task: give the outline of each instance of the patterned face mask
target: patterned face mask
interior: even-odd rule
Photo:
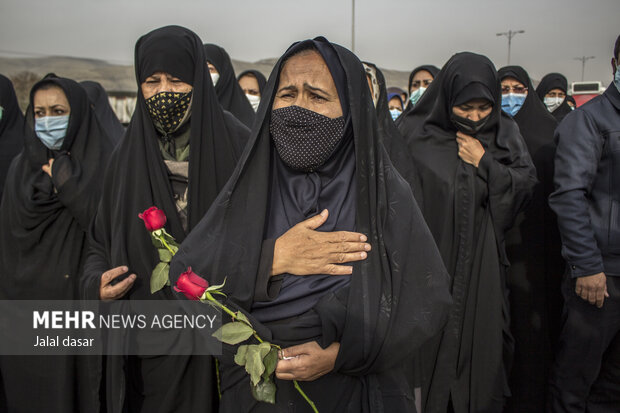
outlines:
[[[192,90],[186,93],[168,92],[161,92],[153,96],[145,101],[148,110],[152,120],[160,125],[162,130],[167,134],[176,131],[185,117],[190,105],[192,94]]]
[[[344,134],[344,116],[333,119],[312,111],[296,106],[289,106],[272,111],[270,126],[271,135],[277,151],[282,161],[292,169],[305,172],[311,172],[325,163],[332,154]]]

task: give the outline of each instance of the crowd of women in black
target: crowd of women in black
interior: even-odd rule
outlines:
[[[228,53],[183,27],[167,26],[143,35],[135,45],[135,70],[138,100],[133,118],[125,129],[113,115],[101,87],[92,82],[78,83],[51,73],[33,86],[25,116],[20,112],[10,80],[0,76],[0,299],[176,300],[185,298],[168,287],[151,295],[148,278],[159,259],[137,214],[155,205],[169,217],[165,228],[183,245],[172,261],[170,276],[172,285],[189,265],[214,285],[226,279],[227,298],[284,349],[276,369],[278,393],[275,405],[256,402],[249,390],[249,376],[225,353],[220,356],[111,356],[100,359],[66,356],[44,357],[0,357],[1,386],[0,409],[10,412],[305,412],[311,409],[295,390],[292,379],[300,380],[320,412],[416,412],[416,404],[425,412],[544,412],[546,389],[561,313],[560,282],[564,269],[555,219],[546,201],[552,189],[554,145],[552,132],[568,111],[566,78],[556,73],[544,77],[535,91],[526,69],[513,65],[498,70],[486,56],[465,52],[454,55],[440,68],[426,64],[412,71],[406,95],[388,94],[383,74],[373,63],[361,62],[352,52],[323,38],[293,43],[277,62],[268,80],[258,71],[246,71],[236,79]],[[400,101],[400,112],[392,107],[392,99]]]

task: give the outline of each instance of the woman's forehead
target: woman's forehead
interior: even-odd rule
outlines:
[[[335,87],[331,73],[323,57],[316,51],[312,50],[308,50],[291,57],[285,63],[282,69],[280,77],[280,82],[285,81],[308,81],[319,82],[325,85],[329,83]]]

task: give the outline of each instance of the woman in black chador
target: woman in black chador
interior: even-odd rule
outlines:
[[[200,220],[232,173],[249,132],[236,118],[221,109],[210,79],[200,38],[188,29],[176,26],[168,26],[153,31],[141,37],[136,44],[135,53],[136,78],[138,83],[137,106],[124,138],[115,151],[105,177],[102,197],[90,234],[91,250],[86,264],[82,288],[83,296],[90,299],[165,300],[173,298],[168,289],[150,293],[150,274],[160,259],[138,214],[152,206],[162,209],[167,217],[166,230],[180,242]],[[211,357],[169,356],[147,357],[134,356],[126,358],[107,357],[107,404],[109,412],[194,412],[213,409],[212,404],[217,402],[216,383],[212,376],[213,370]],[[122,281],[114,284],[114,279],[129,273]]]
[[[0,300],[72,300],[78,298],[78,282],[86,254],[88,228],[100,198],[104,172],[113,148],[113,142],[91,109],[87,95],[83,88],[73,80],[54,77],[47,77],[32,87],[26,122],[24,150],[12,161],[8,174],[0,211]],[[2,356],[0,360],[0,369],[9,412],[98,412],[98,389],[92,380],[95,369],[84,369],[87,359],[73,356]]]
[[[515,354],[510,379],[511,397],[504,412],[543,412],[545,408],[546,391],[553,354],[553,346],[558,337],[562,311],[561,282],[565,264],[561,256],[561,242],[555,215],[548,205],[547,199],[553,190],[553,167],[555,151],[553,136],[557,121],[536,95],[527,72],[521,66],[507,66],[498,71],[501,81],[504,110],[513,113],[513,117],[519,128],[535,166],[539,183],[535,187],[531,202],[518,216],[514,227],[506,233],[506,251],[511,264],[507,274],[507,282],[510,290],[511,330],[515,340]],[[512,94],[516,90],[523,93]]]
[[[504,249],[504,232],[512,226],[513,220],[526,203],[536,181],[534,168],[516,123],[501,111],[500,83],[494,66],[486,57],[470,53],[460,53],[452,57],[439,73],[414,110],[403,119],[399,126],[407,141],[420,175],[424,202],[423,213],[452,279],[453,305],[445,331],[421,349],[424,412],[500,412],[508,393],[507,378],[512,350],[505,272],[508,264]]]
[[[206,59],[218,99],[223,109],[230,112],[239,120],[248,127],[251,128],[255,119],[256,115],[252,106],[246,97],[237,80],[231,60],[227,52],[220,46],[213,44],[204,44],[204,50]]]
[[[241,308],[253,321],[262,337],[283,346],[282,356],[291,358],[278,360],[276,405],[258,403],[251,395],[249,377],[230,357],[236,349],[226,345],[220,358],[221,396],[220,412],[311,412],[305,400],[295,390],[291,380],[297,379],[320,412],[414,412],[412,395],[402,370],[402,363],[424,342],[442,328],[449,303],[447,274],[407,182],[395,170],[386,154],[362,63],[349,51],[322,38],[295,43],[278,62],[267,85],[250,141],[234,174],[208,213],[184,242],[171,267],[171,284],[189,267],[212,283],[226,282],[227,305]]]
[[[542,78],[536,89],[536,93],[540,99],[545,105],[549,111],[555,118],[558,122],[562,121],[564,117],[572,111],[571,107],[568,104],[566,99],[568,88],[568,83],[566,77],[559,73],[549,73]]]
[[[13,86],[10,80],[0,74],[0,199],[1,199],[8,170],[12,160],[23,149],[24,133],[24,118],[19,106]]]

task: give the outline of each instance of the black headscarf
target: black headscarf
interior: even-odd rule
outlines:
[[[555,144],[552,137],[558,123],[535,93],[528,73],[521,66],[507,66],[497,71],[501,80],[510,76],[528,88],[528,94],[521,108],[514,116],[535,166],[539,183],[535,187],[531,202],[525,210],[518,216],[516,224],[506,235],[506,250],[511,263],[507,279],[511,294],[510,298],[513,334],[515,338],[515,360],[511,376],[511,386],[512,396],[508,404],[518,410],[544,411],[545,393],[552,356],[551,345],[557,335],[560,322],[561,304],[560,283],[564,267],[561,255],[561,242],[555,216],[546,201],[553,190],[553,179]]]
[[[423,65],[414,69],[410,74],[408,84],[408,88],[407,93],[410,94],[411,87],[415,74],[422,70],[428,71],[433,77],[434,80],[440,70],[440,69],[433,65]],[[401,121],[406,117],[408,113],[412,111],[414,105],[412,105],[409,99],[405,102],[406,106],[403,112],[396,120],[396,124],[400,125]],[[416,104],[416,106],[420,104],[421,98]]]
[[[436,77],[440,70],[439,68],[433,65],[423,65],[416,68],[410,73],[408,83],[408,88],[407,92],[410,93],[411,88],[414,76],[419,72],[423,70],[429,72],[432,76],[434,78]]]
[[[501,110],[500,82],[492,62],[486,57],[470,53],[458,53],[446,63],[412,111],[405,116],[399,126],[408,144],[420,175],[424,201],[423,213],[453,280],[452,291],[455,302],[445,333],[434,343],[423,348],[423,403],[426,412],[446,412],[450,396],[456,411],[499,411],[507,391],[507,373],[511,351],[511,343],[504,273],[507,263],[504,248],[504,232],[511,227],[514,219],[527,202],[535,181],[532,163],[516,123]],[[451,118],[452,107],[462,96],[485,98],[491,93],[493,107],[486,124],[476,136],[486,151],[477,169],[458,158],[457,129]]]
[[[355,187],[348,190],[356,192],[354,230],[366,234],[373,248],[366,260],[354,264],[349,286],[324,297],[315,308],[322,318],[324,345],[337,340],[341,343],[335,371],[343,375],[361,376],[366,382],[365,392],[372,393],[377,390],[370,377],[376,372],[390,369],[441,328],[449,299],[446,288],[447,277],[407,182],[394,169],[382,144],[383,140],[362,64],[351,52],[322,38],[317,39],[294,44],[278,62],[270,77],[258,111],[258,120],[241,160],[227,185],[202,221],[188,237],[173,260],[171,274],[172,284],[188,266],[212,282],[222,282],[227,275],[225,291],[229,295],[228,304],[237,306],[249,312],[252,306],[258,265],[270,213],[270,193],[279,189],[271,187],[274,181],[270,171],[274,152],[269,130],[272,104],[284,60],[294,52],[312,45],[323,56],[333,76],[343,108],[352,136],[344,140],[333,156],[338,158],[352,149],[355,159]],[[305,384],[312,397],[338,402],[334,388],[320,388],[321,379]],[[376,403],[382,396],[375,393],[365,397],[365,403]],[[233,365],[225,364],[223,371],[234,371]],[[351,217],[333,217],[338,222],[344,222]],[[313,387],[323,394],[312,392]]]
[[[227,52],[221,47],[214,44],[205,44],[204,47],[205,60],[214,65],[220,76],[215,89],[219,102],[225,110],[229,111],[247,127],[251,128],[256,115],[251,105],[245,96],[239,85],[235,75],[231,60]]]
[[[24,124],[24,117],[20,109],[14,89],[10,80],[4,76],[0,74],[0,106],[3,112],[0,121],[0,200],[2,197],[3,189],[9,167],[14,157],[21,151],[23,146]]]
[[[262,95],[267,82],[267,80],[263,74],[260,71],[256,70],[247,70],[243,72],[237,77],[237,81],[238,81],[243,77],[247,75],[250,75],[255,77],[257,81],[260,93],[262,97]]]
[[[563,91],[567,94],[568,92],[568,83],[566,77],[559,73],[549,73],[542,78],[536,90],[536,93],[542,102],[544,101],[545,95],[551,90],[557,88]],[[565,99],[560,106],[551,113],[556,119],[559,122],[569,113],[571,112],[571,108],[567,103]]]
[[[384,142],[383,142],[393,165],[398,171],[409,183],[419,206],[422,208],[422,201],[421,187],[418,174],[413,161],[403,137],[389,114],[386,84],[384,76],[380,69],[373,64],[368,62],[363,63],[374,68],[377,80],[377,84],[379,89],[379,95],[376,107],[376,115]]]
[[[124,135],[125,129],[110,105],[108,96],[104,88],[98,82],[90,81],[83,81],[79,83],[85,89],[90,101],[99,120],[108,134],[116,143],[120,141]]]

